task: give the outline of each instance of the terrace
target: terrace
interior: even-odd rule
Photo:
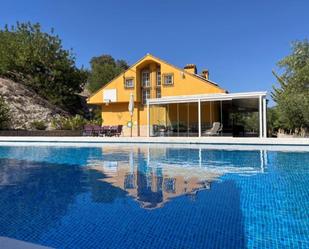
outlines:
[[[148,137],[166,136],[169,137],[195,137],[212,136],[245,137],[258,137],[263,138],[267,137],[267,129],[266,125],[267,121],[266,112],[267,107],[266,92],[247,92],[249,93],[213,94],[179,96],[165,97],[153,99],[148,99],[147,103],[148,107]],[[217,123],[217,129],[214,127]]]

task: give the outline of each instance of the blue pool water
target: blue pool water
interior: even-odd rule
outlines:
[[[263,149],[249,150],[224,150],[200,148],[184,148],[143,145],[105,145],[101,147],[0,146],[0,236],[56,248],[205,248],[309,248],[309,152],[292,152],[268,151]]]

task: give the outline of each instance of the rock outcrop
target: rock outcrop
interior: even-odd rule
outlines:
[[[66,116],[69,115],[67,112],[61,109],[56,106],[51,104],[46,100],[42,98],[33,91],[24,85],[7,79],[0,78],[0,94],[4,99],[9,106],[11,119],[10,126],[11,129],[31,129],[33,121],[42,121],[46,124],[49,129],[51,128],[51,122],[52,118],[58,115],[62,115]]]

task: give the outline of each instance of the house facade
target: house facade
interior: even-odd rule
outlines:
[[[263,121],[263,106],[266,102],[266,93],[262,92],[254,93],[229,94],[216,83],[210,80],[208,70],[203,70],[199,75],[195,65],[189,64],[182,69],[172,65],[152,55],[148,54],[127,70],[105,85],[88,99],[88,104],[100,106],[102,112],[103,126],[123,125],[124,136],[130,135],[132,125],[133,136],[200,136],[207,135],[214,125],[219,123],[220,130],[214,131],[221,135],[235,136],[240,135],[262,136],[266,131],[266,125],[263,132],[263,125],[266,120],[266,108]],[[247,119],[252,123],[257,115],[257,124],[250,127],[241,127],[235,123],[238,118],[243,124]],[[132,97],[134,101],[134,108],[132,117],[127,107]],[[252,121],[249,118],[248,113],[250,113]]]

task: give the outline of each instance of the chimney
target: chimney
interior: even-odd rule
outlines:
[[[188,72],[192,74],[197,74],[197,69],[195,64],[187,64],[184,68],[186,72]]]
[[[201,76],[207,80],[209,79],[209,70],[208,69],[204,69],[201,74]]]

